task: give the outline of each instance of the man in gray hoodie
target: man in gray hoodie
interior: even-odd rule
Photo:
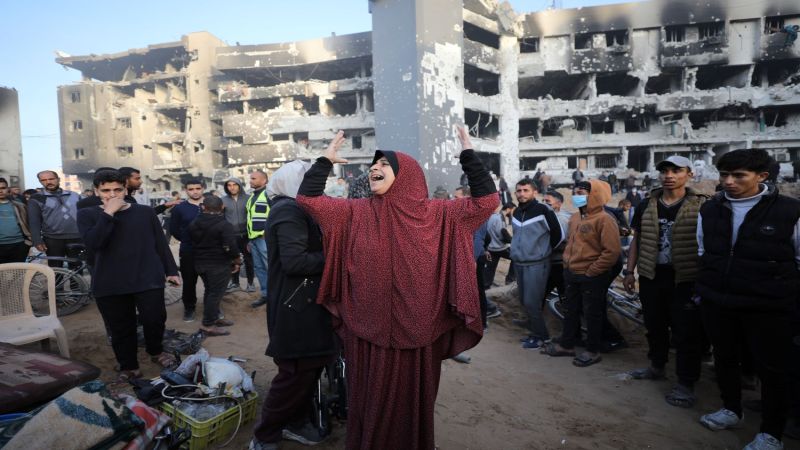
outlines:
[[[224,215],[226,220],[233,225],[238,234],[237,242],[239,250],[243,257],[248,285],[246,291],[249,292],[255,292],[253,259],[252,254],[247,251],[247,242],[248,242],[246,225],[247,219],[247,214],[246,205],[250,196],[245,192],[242,182],[238,178],[232,177],[226,181],[224,188],[226,194],[222,199],[224,207]],[[240,271],[238,270],[232,273],[230,282],[228,286],[228,292],[239,290]]]

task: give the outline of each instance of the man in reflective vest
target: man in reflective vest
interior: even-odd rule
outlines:
[[[269,206],[267,201],[266,188],[268,177],[266,173],[261,170],[256,170],[249,175],[250,185],[253,191],[246,204],[247,218],[248,249],[252,255],[255,274],[259,282],[261,297],[252,303],[252,307],[257,308],[267,303],[267,251],[266,242],[264,237],[266,222],[269,212]]]

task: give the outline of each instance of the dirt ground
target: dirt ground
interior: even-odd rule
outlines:
[[[736,431],[711,432],[698,423],[699,415],[721,407],[710,366],[704,366],[702,379],[698,386],[699,401],[692,410],[671,407],[663,399],[674,379],[659,382],[627,380],[624,372],[647,364],[644,331],[612,313],[609,318],[617,324],[630,343],[630,348],[605,356],[601,363],[587,368],[574,368],[570,358],[551,358],[521,347],[519,341],[524,332],[510,321],[521,310],[512,286],[489,289],[489,294],[501,307],[503,315],[490,321],[490,328],[479,345],[468,352],[472,358],[471,364],[443,361],[441,382],[435,414],[436,444],[441,450],[458,449],[740,449],[757,433],[759,414],[746,411],[746,427]],[[241,292],[227,295],[222,303],[225,315],[236,322],[230,336],[207,338],[203,345],[212,355],[224,357],[234,355],[248,360],[244,365],[248,371],[256,371],[255,384],[262,399],[275,372],[275,366],[264,354],[267,340],[265,307],[254,310],[248,305],[258,295]],[[72,357],[101,367],[103,380],[113,380],[115,363],[111,347],[107,344],[101,319],[95,305],[91,304],[75,314],[61,318],[68,332]],[[182,323],[182,304],[169,305],[167,327],[190,333],[197,331],[200,322]],[[317,449],[344,449],[344,426],[337,423],[331,438]],[[228,448],[245,449],[251,437],[253,423],[245,424]],[[155,377],[159,372],[142,348],[139,355],[145,377]],[[496,280],[501,282],[508,264],[501,260]],[[558,334],[560,323],[550,316],[549,324],[554,336]],[[786,441],[786,449],[800,449],[800,441]],[[286,442],[281,448],[298,450],[301,446]],[[756,397],[756,392],[745,392],[745,398]],[[202,310],[202,303],[198,308],[198,318]]]

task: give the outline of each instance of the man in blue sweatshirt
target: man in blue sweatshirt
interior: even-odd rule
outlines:
[[[119,366],[119,376],[118,380],[122,382],[141,377],[137,356],[137,316],[144,329],[145,347],[152,360],[163,367],[169,367],[176,363],[173,356],[164,352],[162,342],[166,319],[164,300],[165,280],[173,284],[180,284],[177,268],[156,215],[150,207],[127,203],[124,199],[126,192],[124,176],[115,170],[105,170],[96,173],[93,182],[96,194],[101,198],[103,205],[84,208],[78,212],[78,228],[84,243],[93,253],[92,291],[104,322],[111,333],[113,350]]]
[[[183,281],[182,301],[184,306],[183,321],[192,323],[195,319],[195,309],[197,301],[196,290],[198,275],[196,271],[189,226],[200,213],[200,207],[203,197],[203,182],[198,179],[190,179],[185,182],[184,187],[187,199],[174,207],[171,214],[170,227],[170,234],[180,241],[179,254],[180,270]]]
[[[546,205],[537,201],[535,197],[537,190],[532,180],[526,178],[519,181],[516,186],[516,195],[519,205],[515,210],[512,217],[513,234],[510,253],[516,272],[520,300],[528,313],[528,320],[521,323],[528,328],[530,334],[523,344],[523,348],[530,349],[540,348],[550,337],[542,315],[542,303],[550,269],[550,255],[562,240],[563,233],[557,217],[552,209]]]

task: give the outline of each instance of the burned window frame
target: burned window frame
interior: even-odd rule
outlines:
[[[670,43],[681,43],[686,41],[686,25],[671,25],[664,27],[664,34],[665,42]]]
[[[83,129],[83,124],[81,119],[73,119],[71,125],[71,131],[73,132],[82,131]]]
[[[71,104],[72,103],[81,103],[81,92],[76,90],[72,90],[74,91],[70,91]]]
[[[118,128],[132,128],[132,124],[131,119],[130,117],[119,117],[118,119],[117,117],[117,122]]]
[[[541,41],[539,37],[524,37],[519,39],[519,47],[520,53],[540,53],[541,49]]]
[[[724,37],[725,33],[725,22],[721,21],[711,22],[701,23],[697,24],[698,30],[698,34],[699,40],[706,40],[711,39],[720,38]]]

